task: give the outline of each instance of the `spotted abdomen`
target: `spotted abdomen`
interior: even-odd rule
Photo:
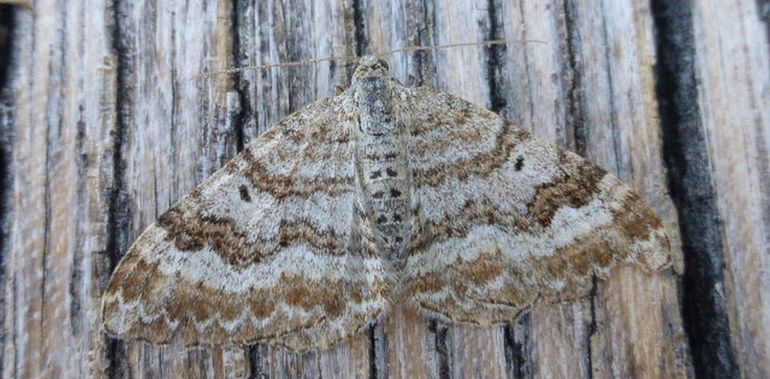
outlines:
[[[392,258],[397,259],[403,256],[403,249],[409,239],[412,221],[412,190],[405,152],[398,142],[398,136],[385,135],[363,139],[361,153],[358,157],[358,172],[368,219],[380,246],[384,249],[383,253]]]

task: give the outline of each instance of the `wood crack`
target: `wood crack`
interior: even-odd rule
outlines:
[[[127,40],[124,21],[129,19],[128,5],[119,0],[113,0],[107,11],[112,13],[112,24],[107,26],[112,46],[112,52],[115,56],[116,62],[115,89],[116,118],[111,135],[112,139],[112,181],[109,194],[107,222],[106,251],[109,266],[108,274],[114,270],[127,247],[129,238],[128,233],[130,223],[131,213],[125,189],[125,158],[123,154],[124,144],[133,106],[133,101],[130,91],[134,86],[130,84],[132,73],[132,61],[134,50]],[[127,369],[128,358],[124,341],[108,337],[105,355],[108,366],[106,373],[109,378],[119,378],[127,374]],[[106,277],[99,280],[105,287],[108,278]]]
[[[663,138],[663,153],[668,174],[668,185],[678,214],[685,265],[682,281],[682,293],[681,306],[684,328],[689,340],[695,374],[700,377],[738,377],[739,370],[730,335],[730,325],[725,296],[723,292],[724,284],[723,230],[721,225],[708,149],[698,98],[698,85],[694,68],[695,45],[691,4],[686,1],[653,0],[651,6],[656,29],[656,44],[658,59],[656,86]]]

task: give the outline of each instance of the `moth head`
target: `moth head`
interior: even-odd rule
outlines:
[[[368,77],[389,77],[389,64],[384,60],[375,56],[363,56],[358,62],[353,75],[353,83]]]
[[[357,128],[359,132],[372,136],[381,136],[396,133],[399,129],[399,125],[395,119],[393,99],[393,80],[389,74],[389,66],[383,59],[373,56],[365,56],[359,60],[353,76],[350,92],[359,115]]]

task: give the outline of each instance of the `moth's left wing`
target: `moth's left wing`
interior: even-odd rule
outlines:
[[[235,345],[264,341],[285,345],[294,350],[322,349],[358,331],[378,316],[387,306],[392,276],[377,255],[362,246],[357,230],[356,192],[351,150],[344,98],[337,97],[319,101],[292,115],[269,131],[189,194],[180,199],[136,240],[114,272],[103,298],[103,318],[106,331],[122,338],[168,343],[178,335],[185,344]]]
[[[669,263],[669,244],[662,225],[650,209],[625,185],[615,177],[577,155],[535,138],[526,131],[509,124],[496,114],[450,95],[422,88],[415,90],[405,90],[403,115],[408,128],[410,167],[415,184],[419,221],[406,265],[407,290],[413,300],[429,313],[455,321],[485,324],[509,321],[540,297],[552,302],[583,297],[590,292],[593,274],[604,275],[614,265],[622,263],[635,265],[647,271],[659,270]]]

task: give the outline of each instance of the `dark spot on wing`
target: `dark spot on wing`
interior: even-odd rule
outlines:
[[[370,176],[370,179],[376,179],[381,177],[382,175],[382,174],[381,170],[375,170],[377,171],[373,171]]]
[[[396,198],[400,197],[402,193],[402,192],[394,188],[391,188],[390,191],[391,197]]]
[[[380,215],[377,220],[378,225],[379,224],[382,224],[386,222],[387,220],[387,219],[384,215]]]
[[[384,192],[382,191],[377,191],[371,196],[375,199],[380,199],[384,196]]]
[[[397,176],[397,172],[392,169],[390,167],[386,169],[386,173],[391,177],[395,177]]]
[[[524,157],[522,156],[517,157],[514,170],[519,171],[523,168],[524,162]]]
[[[239,186],[239,191],[241,199],[246,202],[250,202],[252,201],[249,193],[248,188],[246,185],[243,184]]]

